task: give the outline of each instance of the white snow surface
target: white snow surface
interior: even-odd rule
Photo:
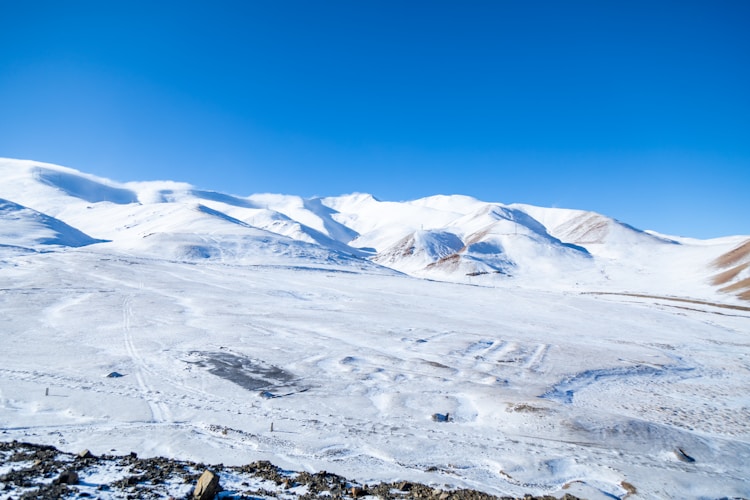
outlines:
[[[468,487],[500,495],[573,493],[586,498],[705,498],[750,497],[750,307],[735,296],[718,292],[710,282],[712,261],[749,238],[740,236],[703,241],[644,232],[595,213],[484,202],[463,196],[438,196],[410,202],[382,202],[364,193],[320,200],[281,195],[232,196],[169,181],[118,183],[57,166],[30,161],[0,160],[0,323],[4,337],[0,360],[0,438],[51,444],[72,452],[87,448],[96,454],[137,452],[213,463],[242,464],[265,458],[293,470],[328,470],[359,481],[410,480],[446,487]],[[448,422],[433,421],[434,413],[448,414]]]

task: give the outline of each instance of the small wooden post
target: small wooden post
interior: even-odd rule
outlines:
[[[272,421],[270,427],[270,432],[274,432],[274,426]]]
[[[49,396],[49,388],[46,388],[45,391],[45,396]]]

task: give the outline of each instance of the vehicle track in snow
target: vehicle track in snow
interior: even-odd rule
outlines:
[[[531,371],[537,371],[541,366],[544,361],[546,354],[549,349],[550,345],[541,343],[543,344],[539,344],[529,357],[524,365],[524,368]]]
[[[141,355],[135,343],[132,327],[132,320],[134,315],[132,306],[133,296],[128,294],[123,300],[122,308],[124,340],[126,351],[133,362],[134,374],[141,391],[143,400],[148,404],[151,414],[151,420],[154,422],[167,422],[172,420],[169,408],[165,403],[161,401],[157,393],[148,382],[147,375],[154,373],[149,368],[147,363]]]

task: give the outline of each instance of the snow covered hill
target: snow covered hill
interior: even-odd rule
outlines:
[[[485,202],[463,196],[437,196],[406,202],[384,202],[365,194],[309,199],[286,195],[258,194],[245,197],[208,191],[174,181],[118,183],[66,168],[30,161],[0,160],[0,439],[51,444],[70,452],[158,455],[233,466],[267,459],[288,470],[331,471],[362,482],[415,481],[443,488],[464,487],[501,495],[573,494],[586,498],[691,498],[750,497],[750,398],[750,306],[747,302],[750,238],[742,235],[703,241],[641,231],[602,215],[587,212]],[[99,484],[95,471],[78,473],[86,484]],[[0,476],[21,465],[0,463]]]
[[[78,245],[96,242],[134,254],[157,255],[178,260],[215,260],[252,263],[286,260],[320,264],[346,261],[355,266],[378,265],[419,277],[492,286],[519,285],[566,289],[596,289],[689,296],[709,300],[747,300],[743,281],[733,289],[714,277],[717,259],[750,239],[744,236],[701,241],[665,237],[646,232],[593,212],[485,202],[464,196],[437,196],[406,202],[382,202],[367,194],[308,199],[287,195],[259,194],[243,197],[197,189],[187,184],[171,181],[117,183],[67,168],[37,162],[0,159],[0,198],[34,211],[55,224]],[[70,245],[67,239],[42,238],[36,243]],[[4,244],[24,247],[29,245],[8,240]]]
[[[72,247],[78,247],[101,242],[88,236],[80,231],[54,218],[23,206],[0,198],[0,245],[6,248],[30,251],[43,248],[48,245],[56,245]]]

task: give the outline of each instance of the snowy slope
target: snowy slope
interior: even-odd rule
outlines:
[[[462,196],[437,196],[409,202],[384,202],[363,194],[306,200],[295,196],[262,194],[245,197],[207,191],[174,181],[118,183],[54,165],[0,159],[0,245],[9,250],[0,255],[0,329],[4,334],[0,366],[0,439],[50,443],[68,450],[159,455],[234,465],[266,458],[289,470],[328,470],[362,481],[409,480],[450,487],[470,487],[500,495],[573,493],[586,498],[707,498],[750,496],[750,403],[746,388],[750,386],[750,308],[745,300],[750,253],[746,236],[703,241],[649,234],[594,213],[485,202]]]
[[[109,241],[108,246],[134,254],[167,255],[174,259],[212,259],[258,263],[268,260],[339,262],[370,266],[374,263],[419,277],[492,286],[519,285],[547,288],[612,290],[646,294],[653,293],[711,300],[746,301],[743,269],[737,270],[738,284],[719,282],[715,261],[747,238],[729,238],[705,241],[669,237],[642,231],[605,216],[591,212],[483,202],[467,196],[435,196],[407,202],[383,202],[367,194],[307,199],[289,195],[259,194],[243,197],[203,190],[175,181],[118,183],[59,166],[19,160],[0,160],[0,197],[53,218],[94,239]],[[740,293],[722,293],[729,286]]]
[[[57,245],[67,247],[78,247],[101,242],[88,236],[80,231],[54,218],[23,206],[0,198],[0,246],[29,250],[38,250],[50,245]]]
[[[318,268],[281,265],[248,266],[213,260],[182,261],[126,255],[101,245],[7,258],[0,268],[0,324],[4,333],[0,381],[1,439],[49,443],[73,452],[163,455],[212,463],[240,464],[266,458],[290,470],[328,470],[362,481],[409,480],[450,487],[469,487],[504,495],[575,493],[587,498],[623,498],[633,485],[642,498],[692,498],[747,497],[750,455],[749,345],[743,340],[750,325],[750,311],[643,297],[468,286],[377,274],[344,264]],[[433,413],[449,414],[449,422],[433,422]],[[111,371],[124,377],[106,378]]]
[[[456,234],[448,231],[432,230],[417,230],[405,236],[392,245],[376,255],[374,260],[383,265],[409,273],[416,274],[427,267],[453,255],[465,248],[463,242]]]
[[[360,252],[250,200],[220,193],[198,190],[187,184],[168,181],[119,184],[59,166],[14,160],[0,160],[1,193],[14,201],[60,218],[59,224],[69,224],[68,234],[76,231],[109,241],[106,246],[131,253],[190,260],[199,259],[229,260],[255,264],[285,260],[292,264],[302,260],[308,263],[357,260],[357,265],[371,266],[368,262],[355,258]]]
[[[626,256],[629,250],[635,247],[678,243],[670,239],[656,236],[600,214],[579,210],[535,207],[519,204],[515,206],[532,216],[546,227],[550,233],[562,241],[573,244],[583,246],[593,254],[608,257],[618,258]]]

